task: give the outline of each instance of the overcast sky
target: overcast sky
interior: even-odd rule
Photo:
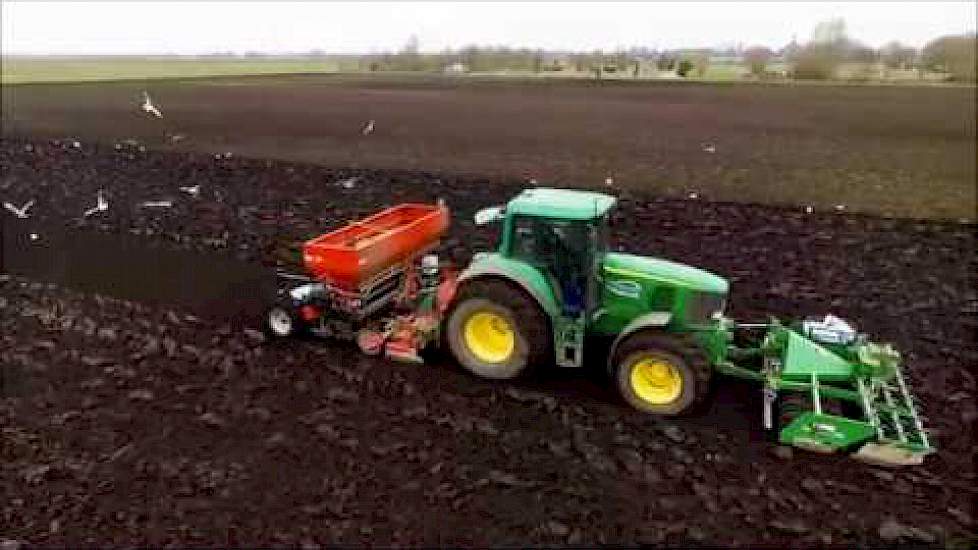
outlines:
[[[653,48],[708,47],[760,44],[778,48],[796,36],[800,42],[807,41],[816,22],[833,17],[845,18],[850,36],[875,48],[893,39],[918,47],[940,35],[972,31],[977,27],[975,2],[719,2],[687,3],[431,2],[166,2],[130,1],[90,2],[50,2],[1,0],[3,53],[65,54],[202,53],[226,51],[304,52],[315,48],[334,53],[394,51],[402,47],[413,33],[418,36],[422,52],[472,44],[522,46],[536,48],[585,50],[640,46]]]

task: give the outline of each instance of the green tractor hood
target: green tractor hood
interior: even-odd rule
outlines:
[[[650,280],[656,282],[687,289],[718,294],[727,294],[730,285],[726,279],[701,269],[666,260],[646,257],[623,253],[607,253],[604,258],[603,269],[611,273],[627,278]]]

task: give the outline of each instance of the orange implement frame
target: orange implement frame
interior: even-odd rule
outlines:
[[[305,266],[312,276],[321,281],[347,291],[356,291],[368,283],[376,276],[399,264],[406,262],[434,246],[448,228],[450,216],[447,208],[443,205],[434,205],[407,203],[384,210],[365,219],[353,222],[341,228],[308,241],[303,245],[303,255]]]

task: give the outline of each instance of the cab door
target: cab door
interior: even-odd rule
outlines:
[[[538,267],[550,284],[558,303],[560,314],[554,321],[554,340],[557,365],[579,367],[582,361],[583,344],[587,321],[597,305],[597,287],[595,283],[593,245],[595,237],[593,224],[585,220],[548,219],[532,217],[523,217],[515,219],[512,255]]]

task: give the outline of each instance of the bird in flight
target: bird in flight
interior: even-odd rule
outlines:
[[[4,202],[4,207],[18,218],[21,219],[25,219],[29,217],[28,212],[33,205],[35,201],[32,199],[19,208],[15,207],[15,206],[8,202]]]
[[[179,190],[192,196],[196,198],[200,192],[200,183],[191,187],[187,186],[180,187]]]
[[[362,130],[362,135],[366,136],[370,134],[374,131],[375,127],[375,120],[371,119],[364,127]]]
[[[84,217],[88,217],[96,213],[108,211],[108,202],[105,198],[101,189],[97,194],[97,204],[93,207],[89,209],[84,213]]]
[[[150,97],[146,91],[143,91],[143,102],[141,108],[145,113],[151,114],[158,118],[163,118],[163,116],[159,109],[154,105]]]

